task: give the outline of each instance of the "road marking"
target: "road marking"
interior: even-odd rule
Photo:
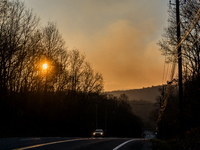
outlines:
[[[112,150],[117,150],[124,145],[130,142],[136,140],[134,139],[130,140],[129,140],[119,145]]]
[[[58,141],[46,143],[34,145],[20,148],[12,149],[15,150],[24,150],[33,148],[40,147],[48,145],[56,144],[61,143],[74,141],[83,140],[87,140],[92,138],[79,138],[81,139],[76,139],[68,140]]]

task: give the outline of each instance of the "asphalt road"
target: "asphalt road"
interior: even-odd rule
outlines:
[[[42,137],[37,138],[4,138],[0,139],[0,150],[141,150],[143,145],[145,141],[144,139],[140,139],[120,138],[71,138],[65,137],[67,138],[61,137]]]

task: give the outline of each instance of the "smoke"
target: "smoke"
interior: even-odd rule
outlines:
[[[160,55],[156,41],[152,41],[151,38],[154,32],[156,31],[151,20],[147,21],[145,26],[138,28],[130,22],[126,20],[119,20],[119,21],[109,25],[109,26],[100,32],[95,34],[92,38],[88,38],[83,35],[76,35],[76,37],[82,46],[80,50],[85,52],[87,57],[88,61],[92,63],[94,68],[103,74],[105,81],[105,90],[129,89],[130,88],[140,88],[146,86],[150,86],[160,84],[162,79],[163,59]]]
[[[69,49],[76,48],[86,55],[87,60],[92,64],[94,69],[102,73],[105,80],[105,90],[111,90],[140,88],[154,85],[161,84],[164,59],[158,50],[159,48],[156,44],[161,37],[162,29],[167,20],[167,1],[157,0],[150,1],[148,0],[139,1],[127,0],[103,0],[99,1],[89,0],[82,1],[82,0],[71,1],[61,0],[59,2],[52,0],[33,0],[35,1],[26,0],[26,4],[33,8],[40,17],[43,23],[49,20],[56,22],[61,33],[65,39]],[[40,6],[47,6],[44,8]]]

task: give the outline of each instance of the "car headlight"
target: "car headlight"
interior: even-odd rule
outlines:
[[[95,133],[92,134],[95,135]]]
[[[103,135],[103,133],[99,133],[102,135]]]

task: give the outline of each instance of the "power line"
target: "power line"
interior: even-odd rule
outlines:
[[[199,30],[200,32],[200,27],[197,32],[196,31],[195,36],[194,34],[191,40],[190,40],[184,48],[187,48],[185,47],[189,45],[188,44],[190,41],[191,43],[194,38],[198,33]]]
[[[182,13],[182,18],[180,20],[177,24],[175,28],[180,24],[183,18],[183,17],[185,14],[189,6],[192,1],[193,0],[189,0],[191,1],[187,4],[187,8],[185,9],[183,15]],[[170,5],[172,5],[171,2],[171,0],[170,1]],[[186,3],[185,1],[184,3]],[[175,5],[175,4],[174,3],[174,5]]]
[[[162,83],[163,85],[164,77],[165,69],[166,59],[166,55],[165,58],[164,65],[163,74]]]
[[[195,8],[193,11],[188,21],[188,23],[186,24],[186,27],[190,23],[191,24],[194,20],[192,22],[190,22],[194,13],[194,14],[198,5],[199,1],[198,2]],[[177,26],[174,26],[174,29],[173,30],[172,40],[175,40],[173,39],[174,38],[174,34],[176,33],[174,32],[175,28],[177,28],[177,27],[180,24],[181,21],[180,20]],[[184,38],[186,38],[185,34],[186,34],[188,29],[185,31],[186,28],[181,32],[181,35],[182,35],[182,33],[184,33],[184,35],[183,36],[185,36]],[[175,17],[174,17],[174,24],[175,24]],[[180,40],[181,36],[180,37],[178,40]],[[197,13],[194,18],[196,17]],[[192,2],[190,1],[190,3],[189,4]],[[189,7],[189,5],[188,6],[187,8]],[[182,16],[184,16],[182,15]],[[179,47],[179,46],[177,48]],[[186,11],[185,12],[186,12]],[[184,14],[185,14],[185,13]],[[183,18],[183,17],[182,17]],[[185,31],[185,32],[184,31]],[[182,43],[181,44],[182,44]]]
[[[196,20],[195,18],[194,18],[192,22],[195,21],[195,22],[192,27],[191,27],[187,33],[186,32],[184,36],[177,46],[176,50],[177,50],[187,37],[189,34],[189,32],[190,34],[192,30],[198,21],[200,17],[200,7],[196,15],[194,16],[196,17],[197,16]],[[178,53],[178,55],[179,56],[179,55],[182,56],[181,53]],[[179,57],[177,57],[177,58],[181,58]],[[199,15],[198,16],[198,14],[199,14]]]
[[[183,53],[177,58],[179,58],[189,50],[197,41],[200,37],[200,35],[191,46]],[[199,30],[200,30],[200,29],[199,28]]]
[[[189,24],[193,23],[189,21],[191,20],[193,15],[197,8],[199,1],[198,2],[195,8],[190,16],[190,17],[187,24],[186,23],[186,28],[182,31],[186,31],[184,30],[186,29],[188,24],[191,23]],[[195,14],[195,16],[196,16],[196,15]]]
[[[185,14],[189,6],[192,1],[193,0],[190,0],[189,4],[187,4],[187,7],[182,15],[182,17],[176,27],[180,24],[183,18],[183,17]]]
[[[164,80],[165,81],[166,78],[167,80],[168,73],[169,63],[167,66],[167,71],[165,72],[166,61],[166,57],[165,55],[164,67],[163,74],[162,85]],[[169,0],[169,6],[168,17],[169,18],[170,18],[171,8],[171,0]],[[167,33],[167,38],[169,38],[169,20],[168,18],[168,32],[167,31],[168,35]],[[174,22],[175,24],[175,19]],[[173,37],[174,37],[174,36],[173,35]],[[171,41],[172,43],[172,40]],[[165,76],[165,74],[166,74],[166,75]]]
[[[189,34],[189,32],[190,34],[192,30],[198,21],[198,20],[200,17],[199,12],[200,14],[200,9],[199,9],[195,16],[193,20],[190,24],[190,27],[192,23],[195,22],[192,27],[189,28],[191,29],[186,29],[190,31],[184,32],[186,33],[182,36],[184,36],[177,46],[174,53],[176,53],[176,52],[180,46],[182,44]],[[177,39],[180,40],[180,38]],[[178,55],[180,55],[179,52]],[[173,36],[172,39],[174,38]]]
[[[167,91],[165,95],[164,96],[164,102],[161,108],[160,114],[158,118],[158,122],[160,121],[166,107],[168,102],[168,98],[170,93],[171,88],[171,84],[173,82],[173,78],[175,71],[177,57],[179,59],[184,54],[182,53],[181,55],[181,50],[178,54],[177,52],[178,48],[180,48],[181,45],[185,40],[196,24],[198,22],[200,15],[197,15],[200,13],[200,9],[199,9],[194,18],[190,24],[190,26],[189,24],[190,29],[185,32],[183,36],[184,36],[181,41],[180,41],[176,47],[176,49],[174,51],[174,57],[171,73],[171,82],[170,81],[167,85]],[[186,52],[190,47],[194,45],[196,41],[200,38],[200,35],[195,41],[185,52],[186,54]],[[191,16],[189,20],[190,21],[192,16],[195,11],[197,7],[197,5]],[[200,29],[199,29],[195,35],[194,35],[190,41],[194,39],[194,38]],[[190,5],[188,5],[184,13],[182,16],[186,13],[186,10],[187,10],[189,6]],[[177,26],[181,24],[179,23],[182,21],[176,21],[178,22]],[[179,41],[181,37],[178,37],[177,40]],[[173,33],[172,38],[174,38],[174,34]],[[193,25],[192,27],[190,27],[192,23]],[[170,4],[171,4],[171,0],[170,0]],[[169,33],[169,29],[168,27],[168,31]],[[189,4],[192,2],[190,0],[190,3]],[[181,19],[182,20],[183,16]],[[193,23],[194,21],[194,24]]]

